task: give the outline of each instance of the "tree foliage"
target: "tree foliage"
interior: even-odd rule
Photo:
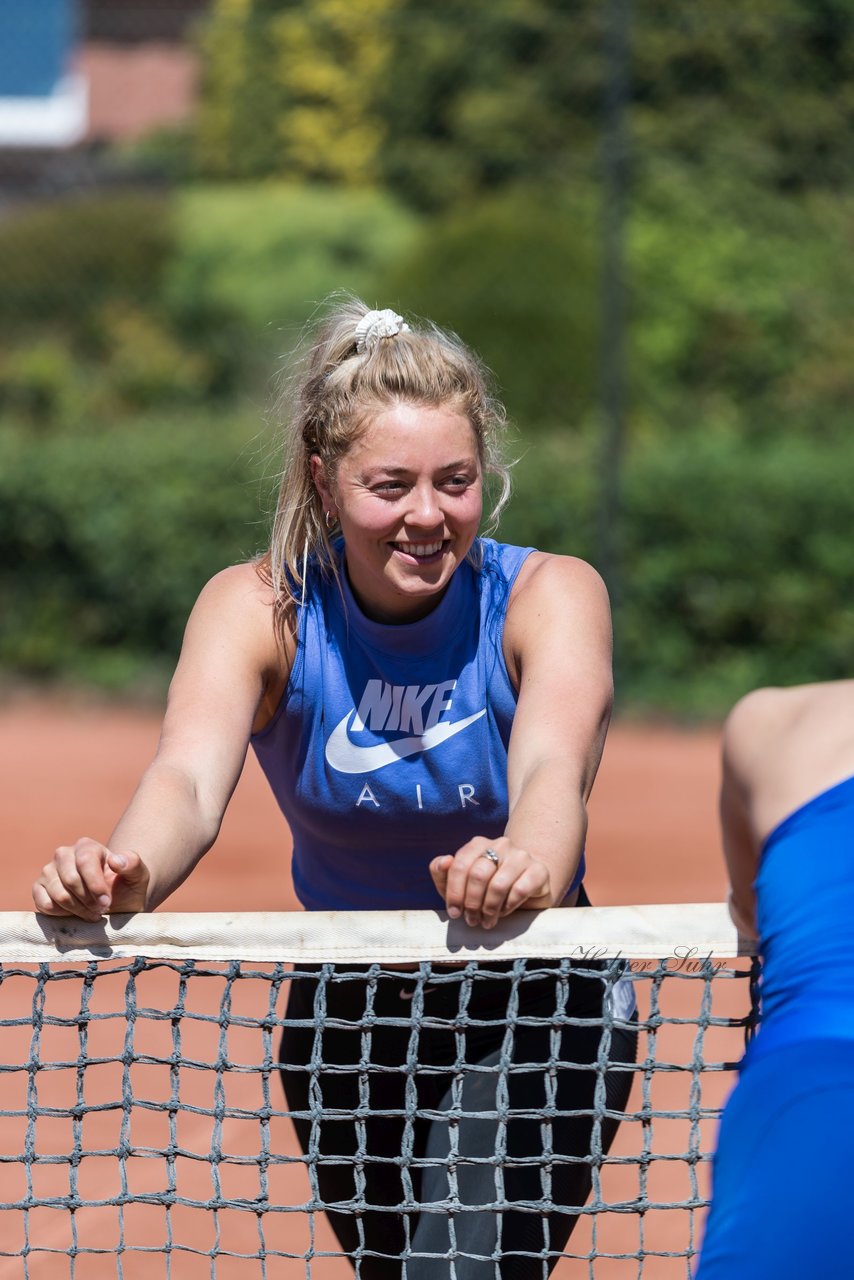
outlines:
[[[596,397],[598,256],[595,222],[589,205],[536,188],[522,187],[481,200],[463,212],[427,221],[409,252],[401,256],[387,275],[385,293],[390,301],[462,334],[496,373],[511,417],[524,427],[546,423],[577,424],[590,416]]]
[[[444,209],[508,185],[588,180],[597,165],[605,81],[604,6],[596,0],[375,0],[216,0],[201,40],[206,69],[198,148],[204,171],[219,176],[276,175],[357,183],[378,179],[423,210]],[[854,10],[848,0],[750,0],[724,7],[716,0],[674,6],[669,0],[647,0],[632,10],[628,35],[631,63],[629,118],[637,176],[663,165],[684,167],[702,181],[728,181],[786,192],[851,186],[850,138],[854,124]]]
[[[384,78],[392,54],[388,18],[397,0],[361,0],[357,6],[346,0],[313,0],[309,3],[288,3],[281,0],[216,0],[200,38],[205,71],[197,138],[199,167],[213,177],[277,176],[362,185],[377,180],[378,156],[386,131],[375,105],[377,83]]]
[[[744,0],[741,4],[721,6],[713,0],[696,0],[690,5],[673,6],[666,0],[649,0],[636,11],[632,52],[632,126],[639,165],[679,164],[735,188],[752,184],[779,192],[796,192],[815,187],[849,188],[852,181],[850,139],[854,116],[854,10],[847,0]]]
[[[601,5],[585,0],[442,0],[427,6],[416,0],[401,0],[395,14],[395,52],[386,81],[378,88],[378,107],[387,121],[388,140],[382,155],[384,180],[421,208],[435,211],[517,183],[563,184],[588,172],[595,155],[602,84]]]
[[[804,432],[830,440],[847,433],[854,383],[854,259],[851,230],[854,220],[854,193],[805,192],[781,196],[746,188],[737,193],[696,187],[685,174],[669,173],[648,182],[629,225],[628,258],[633,300],[632,349],[633,422],[637,432],[668,425],[682,434],[726,430],[770,442],[786,431]]]

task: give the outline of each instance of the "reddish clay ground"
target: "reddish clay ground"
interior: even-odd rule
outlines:
[[[597,904],[719,900],[725,887],[716,833],[717,733],[619,725],[612,730],[591,808],[587,888]],[[56,845],[84,833],[105,838],[156,744],[158,716],[148,712],[31,701],[0,709],[0,768],[4,782],[5,893],[0,910],[30,909],[30,882]],[[208,1251],[215,1247],[211,1213],[176,1207],[168,1227],[180,1249],[168,1271],[163,1256],[138,1250],[162,1247],[165,1227],[162,1205],[128,1207],[119,1229],[115,1207],[77,1211],[76,1280],[101,1280],[118,1275],[115,1252],[120,1228],[125,1242],[122,1275],[128,1280],[208,1277],[233,1280],[260,1276],[254,1213],[219,1212],[220,1246],[233,1254],[212,1267]],[[171,911],[293,910],[286,829],[251,756],[216,846],[168,905]],[[85,1090],[84,1150],[105,1152],[85,1158],[77,1174],[81,1195],[98,1199],[120,1194],[113,1150],[120,1140],[119,1069],[89,1068]],[[38,1105],[55,1108],[56,1117],[37,1120],[36,1152],[47,1159],[29,1167],[33,1193],[39,1197],[68,1195],[69,1166],[49,1160],[70,1150],[76,1073],[61,1070],[37,1072]],[[633,1212],[603,1214],[597,1221],[597,1254],[632,1254],[640,1245],[654,1253],[682,1252],[699,1231],[700,1215],[652,1210],[642,1220]],[[32,1211],[28,1222],[31,1280],[58,1280],[69,1275],[69,1214],[60,1208]],[[179,1146],[192,1155],[177,1162],[178,1194],[204,1201],[211,1195],[210,1118],[180,1112]],[[239,1158],[223,1169],[225,1194],[250,1197],[257,1192],[257,1125],[231,1119],[224,1125],[223,1148]],[[561,1263],[556,1280],[687,1277],[686,1260],[657,1256],[639,1266],[636,1260]],[[684,1151],[687,1125],[668,1133],[677,1122],[656,1118],[652,1130],[627,1120],[618,1137],[615,1154],[636,1156],[651,1139],[654,1150]],[[25,1149],[26,1081],[19,1071],[3,1076],[0,1106],[22,1117],[4,1120],[0,1157]],[[651,1201],[689,1198],[693,1192],[685,1163],[652,1161],[645,1190]],[[266,1271],[275,1280],[342,1280],[353,1273],[342,1261],[288,1262],[278,1259]],[[301,1214],[281,1214],[266,1221],[267,1246],[299,1253],[308,1247],[309,1226]],[[657,1111],[689,1104],[690,1075],[678,1071],[653,1076],[651,1103]],[[23,1247],[20,1210],[1,1213],[0,1280],[20,1276],[21,1260],[2,1257]],[[134,1096],[165,1102],[171,1087],[168,1066],[134,1064]],[[153,1106],[133,1114],[131,1139],[145,1148],[168,1141],[165,1116]],[[637,1166],[606,1168],[602,1191],[607,1202],[630,1201],[639,1194]],[[23,1027],[5,1027],[3,1062],[19,1062],[29,1047],[29,987],[17,996]],[[306,1193],[299,1168],[272,1169],[270,1191],[280,1204],[301,1203]],[[260,1104],[254,1074],[228,1073],[226,1103],[253,1113]],[[109,1056],[122,1048],[118,1020],[91,1024],[89,1054]],[[665,1059],[676,1064],[690,1061],[694,1034],[691,1028],[669,1028]],[[44,1054],[53,1042],[60,1061],[75,1061],[78,1033],[61,1027],[44,1031]],[[0,1202],[17,1202],[27,1192],[19,1167],[1,1162]],[[49,1009],[73,1020],[76,982],[49,984]],[[129,1161],[136,1195],[157,1191],[158,1161]],[[730,1082],[729,1072],[703,1078],[702,1108],[718,1106]],[[187,1028],[182,1053],[216,1056],[203,1025]],[[665,1013],[687,1015],[698,983],[677,983]],[[719,983],[715,1010],[725,1015],[736,1010],[743,983]],[[202,1071],[182,1074],[196,1107],[212,1106]],[[739,1056],[738,1034],[722,1028],[712,1048],[725,1059]],[[142,1047],[153,1058],[168,1056],[169,1043],[155,1023]],[[570,1248],[583,1257],[591,1242],[589,1217],[574,1233]],[[315,1217],[316,1249],[336,1247],[322,1216]],[[702,1121],[704,1148],[713,1141],[714,1124]],[[641,1057],[651,1052],[650,1041],[642,1036]],[[704,1192],[708,1171],[700,1170],[699,1185]],[[151,1133],[133,1127],[142,1122],[155,1126]],[[279,1128],[280,1149],[291,1150]]]

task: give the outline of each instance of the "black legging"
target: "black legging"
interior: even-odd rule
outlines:
[[[320,1032],[313,1026],[318,980],[307,976],[292,983],[280,1053],[281,1072],[290,1111],[316,1114],[293,1118],[302,1150],[320,1155],[311,1175],[323,1203],[355,1202],[394,1206],[394,1210],[328,1210],[329,1221],[362,1280],[401,1280],[405,1253],[407,1280],[439,1280],[452,1274],[445,1256],[453,1245],[458,1280],[493,1280],[497,1256],[502,1280],[527,1280],[548,1275],[565,1245],[591,1189],[591,1143],[607,1152],[619,1124],[612,1114],[596,1122],[592,1113],[624,1111],[633,1073],[618,1066],[635,1062],[637,1035],[629,1026],[614,1027],[604,1042],[601,1024],[605,973],[592,964],[576,967],[563,979],[555,974],[555,962],[528,960],[524,977],[516,980],[518,1021],[508,1037],[508,1006],[512,1018],[512,963],[486,962],[467,983],[460,969],[434,969],[423,997],[423,1020],[414,1045],[412,1007],[418,983],[412,972],[386,973],[370,985],[366,966],[337,967],[325,990],[325,1018]],[[419,1213],[420,1204],[445,1200],[450,1190],[449,1171],[462,1206],[486,1206],[500,1200],[527,1205],[534,1211],[479,1209]],[[495,1112],[506,1106],[506,1148],[495,1153],[501,1126],[496,1118],[446,1117],[453,1105],[463,1112]],[[554,1011],[593,1021],[593,1025],[552,1028]],[[609,1056],[603,1091],[596,1095],[596,1064],[601,1050]],[[550,1179],[550,1198],[560,1209],[537,1211]],[[510,1071],[495,1070],[503,1048],[509,1048]],[[454,1027],[467,986],[466,1025]],[[556,1113],[549,1128],[542,1114],[549,1102]],[[393,1113],[352,1116],[361,1104],[365,1111]],[[312,1056],[326,1069],[311,1071]],[[416,1054],[418,1070],[405,1069]],[[562,1064],[549,1071],[549,1058]],[[447,1161],[453,1145],[458,1158]]]

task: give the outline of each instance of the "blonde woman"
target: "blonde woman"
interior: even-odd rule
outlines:
[[[38,911],[96,918],[103,912],[152,909],[183,881],[213,841],[251,743],[292,830],[294,888],[308,910],[438,908],[487,929],[516,910],[581,903],[587,801],[600,758],[611,707],[610,622],[606,591],[593,569],[578,560],[500,544],[479,536],[487,482],[497,491],[493,518],[507,496],[508,478],[499,447],[503,415],[477,359],[453,336],[353,300],[330,311],[287,399],[286,457],[270,553],[258,562],[229,568],[209,582],[191,614],[156,757],[107,845],[88,838],[59,849],[33,888]],[[558,1069],[549,1137],[534,1112],[548,1103],[542,1064],[556,1060],[551,1024],[562,986],[552,967],[534,964],[522,980],[499,964],[481,969],[473,980],[463,1054],[452,1026],[459,998],[460,971],[450,971],[425,993],[425,1014],[449,1020],[448,1030],[421,1030],[417,1115],[404,1116],[414,975],[403,970],[380,981],[374,994],[369,1101],[384,1114],[358,1122],[345,1118],[360,1102],[360,1031],[368,987],[358,972],[327,987],[327,1013],[335,1024],[322,1031],[324,1117],[313,1132],[321,1153],[316,1175],[323,1200],[347,1206],[362,1175],[369,1212],[330,1211],[333,1228],[367,1280],[406,1276],[447,1275],[448,1219],[403,1208],[408,1178],[421,1199],[436,1199],[433,1151],[448,1149],[447,1090],[462,1067],[465,1110],[496,1110],[495,1095],[482,1097],[483,1069],[506,1045],[508,1000],[520,999],[519,1013],[542,1014],[546,1025],[518,1027],[513,1040],[502,1196],[555,1203],[542,1213],[482,1210],[457,1222],[457,1277],[494,1276],[497,1254],[503,1277],[540,1276],[553,1266],[589,1190],[596,1061],[604,1047],[597,1025],[563,1026],[558,1049]],[[312,1143],[308,1065],[315,1046],[312,981],[293,983],[281,1053],[285,1090],[305,1149]],[[571,977],[565,1017],[593,1021],[603,1012],[603,981],[593,975]],[[496,1164],[471,1162],[469,1202],[484,1205],[498,1201]],[[630,1072],[606,1072],[606,1109],[617,1112],[626,1104]],[[615,1063],[632,1061],[635,1035],[627,1024],[607,1041]],[[463,1123],[462,1145],[494,1144],[496,1124]],[[606,1149],[617,1124],[609,1117],[596,1129]],[[400,1153],[408,1142],[414,1151],[404,1172]]]

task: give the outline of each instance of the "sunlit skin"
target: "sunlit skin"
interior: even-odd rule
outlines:
[[[204,588],[189,620],[158,751],[107,844],[85,837],[58,849],[33,887],[35,907],[46,914],[98,919],[105,913],[153,910],[180,885],[215,839],[244,762],[251,731],[265,728],[287,685],[294,651],[275,624],[275,601],[253,563],[222,570]],[[488,928],[521,907],[538,908],[564,903],[586,832],[586,801],[596,773],[611,707],[610,618],[606,589],[590,567],[575,559],[533,552],[514,581],[504,621],[502,650],[519,696],[506,760],[510,812],[504,834],[477,835],[454,854],[438,854],[429,866],[449,915]],[[347,569],[359,605],[375,620],[391,623],[413,622],[434,610],[476,538],[482,510],[482,467],[469,419],[451,409],[400,403],[373,416],[330,476],[315,458],[311,468],[324,512],[341,521]],[[481,856],[487,847],[497,852],[499,865]]]
[[[354,594],[363,611],[374,620],[389,623],[411,622],[425,616],[436,606],[476,537],[482,512],[482,471],[474,432],[466,416],[444,408],[399,403],[373,417],[338,465],[334,475],[328,477],[319,458],[312,458],[312,473],[326,511],[337,516],[344,539],[347,573]]]

